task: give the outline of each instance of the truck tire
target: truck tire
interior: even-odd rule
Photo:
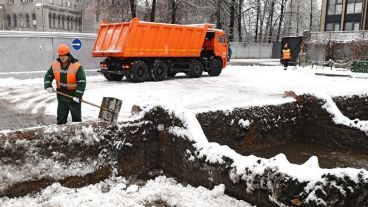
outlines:
[[[210,71],[207,73],[211,76],[219,76],[221,74],[223,65],[221,60],[217,59],[213,59],[210,64]]]
[[[142,60],[138,60],[134,62],[133,62],[131,66],[131,79],[135,82],[143,82],[147,80],[149,76],[148,67],[148,65]]]
[[[152,69],[150,71],[150,76],[152,80],[156,81],[160,81],[164,80],[167,76],[167,73],[168,69],[167,65],[164,61],[160,60],[156,60],[153,65]]]
[[[195,60],[191,65],[191,71],[187,73],[186,73],[189,77],[194,78],[198,78],[202,76],[203,70],[203,63],[201,61],[197,60]]]
[[[109,81],[119,81],[123,79],[124,75],[113,74],[109,73],[105,73],[103,74],[105,78]]]

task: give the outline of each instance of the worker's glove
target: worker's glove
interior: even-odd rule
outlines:
[[[76,97],[73,97],[73,101],[77,103],[80,103],[80,99]]]
[[[52,87],[48,87],[47,89],[46,87],[46,91],[49,93],[54,93],[54,89]]]

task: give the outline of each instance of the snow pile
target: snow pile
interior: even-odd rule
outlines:
[[[241,126],[243,128],[248,129],[250,126],[250,122],[251,121],[247,120],[240,119],[238,123],[240,127]]]
[[[63,207],[74,206],[84,207],[117,206],[128,206],[141,207],[150,205],[167,204],[168,206],[187,207],[193,206],[210,207],[216,206],[231,207],[251,207],[251,205],[243,201],[237,200],[224,194],[225,186],[223,185],[215,186],[214,190],[209,190],[203,187],[184,186],[178,183],[173,179],[162,176],[148,181],[143,187],[136,184],[131,184],[123,178],[119,177],[108,179],[99,183],[76,189],[66,188],[57,183],[55,183],[37,194],[15,199],[4,198],[0,198],[0,206],[5,207],[15,206],[20,207],[30,206],[34,207],[55,206]]]
[[[358,129],[368,134],[368,121],[362,121],[358,119],[356,119],[352,120],[347,117],[343,115],[336,105],[336,104],[332,99],[330,96],[326,96],[326,94],[323,98],[326,102],[322,107],[326,109],[332,116],[335,123]]]
[[[171,113],[173,113],[182,120],[185,128],[175,127],[170,130],[174,135],[186,136],[189,140],[195,142],[193,144],[197,151],[197,158],[205,158],[206,162],[224,164],[225,162],[224,158],[229,158],[233,161],[231,165],[232,169],[229,175],[232,181],[236,183],[242,180],[247,183],[247,187],[246,191],[249,193],[258,188],[254,185],[256,177],[261,177],[269,170],[275,171],[289,177],[294,180],[296,180],[300,183],[307,182],[308,186],[303,191],[309,195],[308,200],[313,199],[314,192],[323,186],[328,185],[324,175],[330,175],[343,180],[348,178],[357,184],[362,180],[368,182],[368,171],[364,169],[341,168],[333,169],[334,170],[320,168],[319,166],[317,157],[312,157],[302,165],[293,164],[289,162],[284,154],[279,154],[272,158],[268,159],[260,158],[252,155],[248,156],[242,156],[227,146],[208,141],[203,132],[199,123],[194,114],[187,110],[181,110],[177,109]],[[320,202],[318,197],[315,202]],[[276,202],[275,198],[269,198]]]

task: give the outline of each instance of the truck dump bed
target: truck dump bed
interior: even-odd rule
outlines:
[[[136,17],[129,22],[117,23],[104,23],[100,25],[98,35],[93,50],[93,57],[117,57],[121,58],[128,57],[199,57],[206,34],[211,25],[207,24],[199,25],[179,25],[148,22],[140,21]]]

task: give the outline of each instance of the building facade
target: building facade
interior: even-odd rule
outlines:
[[[0,28],[4,30],[36,31],[56,31],[79,32],[83,31],[82,24],[82,0],[0,0],[0,18],[1,24]]]
[[[5,15],[5,9],[4,4],[5,0],[0,0],[0,30],[4,30],[5,28],[5,17],[4,19]]]
[[[368,22],[367,18],[368,4],[367,6],[368,0],[322,0],[321,25],[321,32],[328,31],[349,31],[368,30]]]
[[[99,27],[101,19],[97,17],[99,17],[99,12],[97,8],[100,0],[83,0],[82,15],[83,28],[83,32],[92,33],[96,33]]]

